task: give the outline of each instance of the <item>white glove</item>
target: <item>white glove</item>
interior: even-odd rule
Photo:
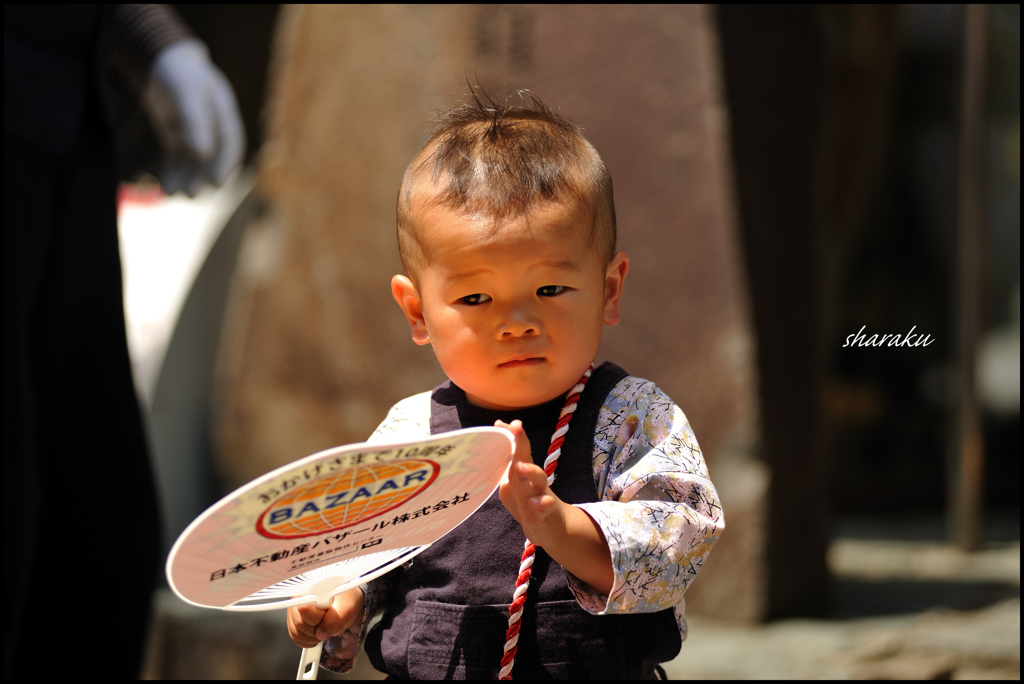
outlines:
[[[223,73],[210,61],[205,45],[198,40],[187,39],[173,43],[157,55],[148,81],[142,93],[141,103],[157,134],[163,149],[160,178],[164,192],[170,195],[182,189],[193,198],[206,180],[219,188],[227,177],[242,161],[245,144],[245,132],[233,90]]]

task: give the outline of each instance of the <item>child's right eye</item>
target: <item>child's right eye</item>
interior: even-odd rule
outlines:
[[[490,300],[489,296],[485,294],[478,293],[470,295],[461,298],[462,302],[469,305],[478,305]]]

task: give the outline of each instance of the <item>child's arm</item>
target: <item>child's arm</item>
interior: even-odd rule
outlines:
[[[609,547],[599,527],[585,511],[560,500],[547,485],[547,477],[543,469],[533,463],[529,441],[519,420],[508,424],[498,421],[495,426],[509,429],[515,437],[516,448],[507,478],[499,487],[499,497],[509,512],[521,525],[527,538],[541,548],[565,569],[593,588],[606,595],[611,592],[614,577]]]
[[[607,395],[599,414],[594,443],[594,474],[599,501],[579,504],[601,529],[609,546],[616,581],[610,593],[602,595],[569,573],[569,585],[581,607],[594,614],[651,612],[675,606],[682,631],[682,597],[725,527],[721,504],[689,422],[679,407],[652,382],[630,376],[622,380]]]

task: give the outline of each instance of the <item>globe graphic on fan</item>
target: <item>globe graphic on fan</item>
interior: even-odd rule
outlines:
[[[360,523],[397,507],[414,497],[429,486],[436,478],[439,471],[438,463],[427,460],[411,460],[395,463],[377,463],[348,469],[333,477],[325,477],[296,488],[273,502],[261,516],[257,524],[257,531],[265,537],[283,539],[308,537],[338,530]]]

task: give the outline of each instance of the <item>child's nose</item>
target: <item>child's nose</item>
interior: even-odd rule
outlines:
[[[514,328],[509,328],[502,331],[502,338],[511,338],[535,334],[536,330],[531,327],[522,328],[520,327],[512,327]]]
[[[538,320],[527,311],[523,309],[509,310],[504,317],[499,328],[501,338],[506,339],[537,334],[540,328]]]

